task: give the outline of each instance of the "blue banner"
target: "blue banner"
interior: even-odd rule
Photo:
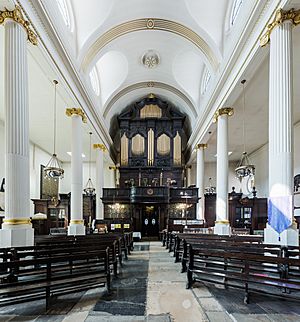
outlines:
[[[293,205],[292,204],[292,196],[285,196],[281,197],[270,197],[268,200],[268,222],[271,227],[280,234],[290,226],[291,226],[292,222]]]

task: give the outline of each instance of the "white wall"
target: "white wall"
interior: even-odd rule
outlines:
[[[214,187],[216,187],[216,162],[205,162],[205,166],[204,171],[205,171],[204,186],[207,187],[211,184]],[[236,192],[238,192],[240,188],[240,184],[238,180],[235,176],[234,170],[236,166],[236,162],[233,162],[229,164],[229,173],[228,188],[228,192],[231,192],[233,185],[236,189]],[[191,174],[191,184],[196,184],[196,163],[192,163]],[[211,182],[210,183],[209,178],[211,178]]]
[[[63,164],[64,174],[64,178],[60,180],[59,192],[62,193],[69,193],[71,190],[71,163],[69,162],[64,162]],[[114,171],[109,169],[109,165],[108,162],[104,161],[104,165],[103,169],[104,173],[104,187],[106,188],[110,188],[115,187],[114,172]],[[85,186],[89,177],[89,166],[88,162],[83,162],[83,190]],[[94,185],[96,184],[96,163],[92,161],[91,166],[91,178]]]
[[[256,169],[255,182],[256,189],[259,197],[268,197],[268,175],[269,177],[268,168],[268,142],[258,150],[253,153],[249,155],[251,162],[255,165]],[[299,150],[300,144],[300,122],[294,126],[294,175],[299,174],[300,172],[300,148]]]

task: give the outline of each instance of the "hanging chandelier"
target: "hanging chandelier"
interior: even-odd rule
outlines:
[[[53,154],[49,161],[44,169],[44,172],[46,177],[56,179],[63,178],[64,172],[64,170],[62,169],[60,161],[58,159],[55,150],[56,152],[56,95],[57,97],[56,89],[58,82],[57,80],[53,80],[54,86],[54,129],[53,150]]]
[[[92,132],[89,132],[90,137],[90,141],[89,158],[89,178],[83,191],[87,196],[91,196],[95,195],[95,189],[91,179],[91,140]]]
[[[244,152],[243,152],[240,160],[236,168],[235,167],[235,172],[237,177],[240,181],[241,182],[243,178],[245,178],[249,176],[254,176],[255,172],[255,167],[250,161],[248,155],[246,151],[245,138],[245,86],[246,80],[242,80],[241,83],[243,86],[243,140]]]

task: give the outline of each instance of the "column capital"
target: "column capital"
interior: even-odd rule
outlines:
[[[196,147],[196,149],[202,149],[200,148],[205,149],[207,148],[207,144],[197,144]]]
[[[6,9],[3,11],[0,10],[0,25],[4,24],[5,20],[10,19],[21,25],[25,28],[26,31],[28,36],[28,40],[34,45],[37,45],[37,36],[33,31],[30,25],[30,22],[24,19],[24,17],[20,7],[16,6],[14,10],[10,10],[12,11]]]
[[[225,108],[221,108],[216,111],[213,118],[213,123],[216,123],[218,119],[219,116],[224,115],[232,116],[234,113],[234,109],[231,107],[223,107]]]
[[[270,41],[270,37],[271,33],[275,27],[280,25],[285,21],[289,20],[290,21],[295,25],[296,25],[300,24],[300,10],[296,10],[292,8],[292,9],[286,11],[282,9],[278,9],[275,14],[275,16],[273,20],[270,24],[268,24],[266,32],[260,37],[260,46],[263,47],[267,45]]]
[[[107,150],[106,146],[103,144],[93,144],[93,148],[95,149],[99,149],[103,151],[104,152],[108,151]]]
[[[66,108],[66,115],[70,117],[74,115],[81,116],[83,123],[87,123],[86,115],[85,114],[81,108]]]

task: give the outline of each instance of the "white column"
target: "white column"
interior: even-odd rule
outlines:
[[[299,235],[295,221],[294,223],[293,184],[293,83],[292,70],[293,66],[292,53],[292,26],[293,24],[291,20],[285,20],[275,27],[270,36],[270,52],[269,95],[269,190],[268,213],[268,223],[264,232],[265,242],[267,243],[287,245],[299,245]],[[277,12],[280,14],[285,12]]]
[[[68,229],[68,235],[85,235],[85,229],[83,217],[83,173],[82,150],[82,121],[85,121],[85,117],[83,111],[79,108],[66,108],[66,115],[71,116],[72,122],[72,138],[71,149],[72,153],[71,160],[71,207],[70,212],[71,218],[70,223]]]
[[[197,147],[197,164],[196,185],[198,189],[198,197],[200,198],[197,205],[197,219],[204,220],[205,220],[204,213],[204,151],[207,147],[207,145],[205,144],[198,144]]]
[[[4,83],[5,89],[5,217],[0,234],[0,247],[23,246],[31,246],[34,242],[34,231],[30,222],[30,178],[29,155],[29,118],[28,95],[28,74],[27,51],[27,41],[28,35],[25,28],[19,23],[12,19],[5,19],[5,61],[4,59],[5,73]],[[7,15],[17,11],[23,17],[21,13],[17,7],[14,11],[6,11]]]
[[[102,144],[94,144],[94,149],[97,149],[96,166],[96,219],[103,220],[104,218],[104,208],[101,197],[102,198],[104,183],[104,161],[103,163],[104,158],[103,153],[105,153],[106,149],[104,145]]]
[[[233,114],[233,108],[222,108],[217,111],[215,118],[217,122],[217,177],[216,192],[217,196],[216,205],[216,218],[214,232],[215,234],[224,235],[229,235],[231,232],[229,221],[228,210],[228,144],[228,116]]]

